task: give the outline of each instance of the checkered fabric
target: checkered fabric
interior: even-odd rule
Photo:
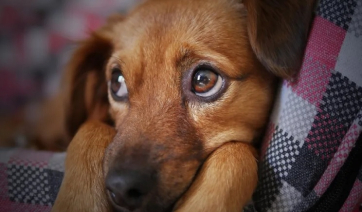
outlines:
[[[65,153],[55,153],[16,149],[0,149],[0,212],[37,212],[50,211],[55,200],[63,177],[64,169]]]
[[[362,0],[321,0],[317,9],[305,55],[304,61],[297,82],[285,82],[281,85],[278,96],[265,138],[260,159],[260,174],[259,183],[253,199],[254,205],[245,211],[276,211],[280,212],[315,211],[362,211],[362,190],[361,165],[362,159],[352,159],[362,154],[362,28]],[[336,200],[341,207],[330,209],[323,202]],[[347,179],[342,190],[334,190],[340,183],[341,179]],[[351,176],[342,176],[344,173],[355,173]],[[330,197],[332,192],[339,196],[335,198]],[[351,184],[348,190],[347,183]]]

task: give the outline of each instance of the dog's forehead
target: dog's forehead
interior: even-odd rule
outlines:
[[[231,0],[211,0],[207,1],[193,0],[181,0],[177,1],[163,0],[154,0],[147,2],[136,9],[127,16],[125,20],[116,27],[116,35],[114,41],[115,48],[120,55],[115,55],[118,57],[133,57],[132,61],[138,60],[138,62],[149,63],[153,66],[158,65],[171,57],[181,57],[185,51],[199,51],[203,55],[213,52],[215,57],[220,57],[228,58],[232,61],[240,61],[240,58],[248,54],[250,49],[247,39],[245,24],[245,12],[241,4]],[[144,61],[146,57],[148,61]]]
[[[120,42],[125,41],[124,37],[131,38],[147,37],[149,42],[152,39],[158,39],[162,38],[162,41],[168,40],[180,40],[185,39],[190,40],[202,41],[211,43],[224,40],[223,38],[231,39],[233,35],[237,36],[244,33],[245,29],[242,29],[243,23],[241,23],[245,18],[245,11],[242,6],[231,0],[180,0],[176,1],[168,0],[155,0],[148,1],[129,14],[123,24],[124,28],[119,31]]]

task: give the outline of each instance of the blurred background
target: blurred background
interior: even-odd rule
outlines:
[[[0,142],[8,139],[18,128],[21,122],[25,119],[30,119],[39,112],[39,107],[36,106],[38,102],[44,99],[50,98],[56,94],[57,90],[62,88],[59,83],[66,63],[69,58],[71,53],[76,46],[76,42],[86,37],[91,31],[96,29],[104,23],[106,17],[116,12],[124,13],[134,6],[140,0],[30,0],[26,1],[22,0],[0,0]]]

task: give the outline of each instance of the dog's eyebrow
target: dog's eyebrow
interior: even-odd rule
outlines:
[[[111,58],[113,58],[118,62],[123,65],[126,63],[121,59],[121,58],[114,55],[111,55]]]
[[[196,61],[204,60],[218,63],[223,65],[220,65],[224,67],[228,67],[229,70],[236,69],[224,64],[230,64],[231,64],[227,57],[224,56],[215,52],[211,53],[210,52],[206,53],[200,52],[199,53],[195,52],[190,49],[186,48],[182,48],[179,52],[179,53],[175,58],[175,62],[176,68],[177,66],[179,70],[184,70],[189,69],[192,65],[192,64],[198,62]],[[251,74],[246,72],[234,71],[234,75],[230,71],[226,73],[226,70],[221,69],[225,75],[231,79],[240,81],[245,79]],[[222,68],[217,65],[215,65],[219,68]]]
[[[191,59],[192,51],[189,49],[185,48],[181,48],[179,52],[175,58],[175,63],[176,67],[178,67],[182,69],[187,68],[193,61]]]

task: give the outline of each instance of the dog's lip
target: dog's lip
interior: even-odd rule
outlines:
[[[110,203],[111,203],[113,211],[116,212],[144,212],[144,209],[140,208],[137,208],[133,210],[130,210],[126,208],[122,207],[118,205],[113,201],[111,192],[108,189],[106,192]],[[176,202],[172,204],[166,209],[162,211],[164,212],[172,212],[175,205],[179,198],[175,201]]]

